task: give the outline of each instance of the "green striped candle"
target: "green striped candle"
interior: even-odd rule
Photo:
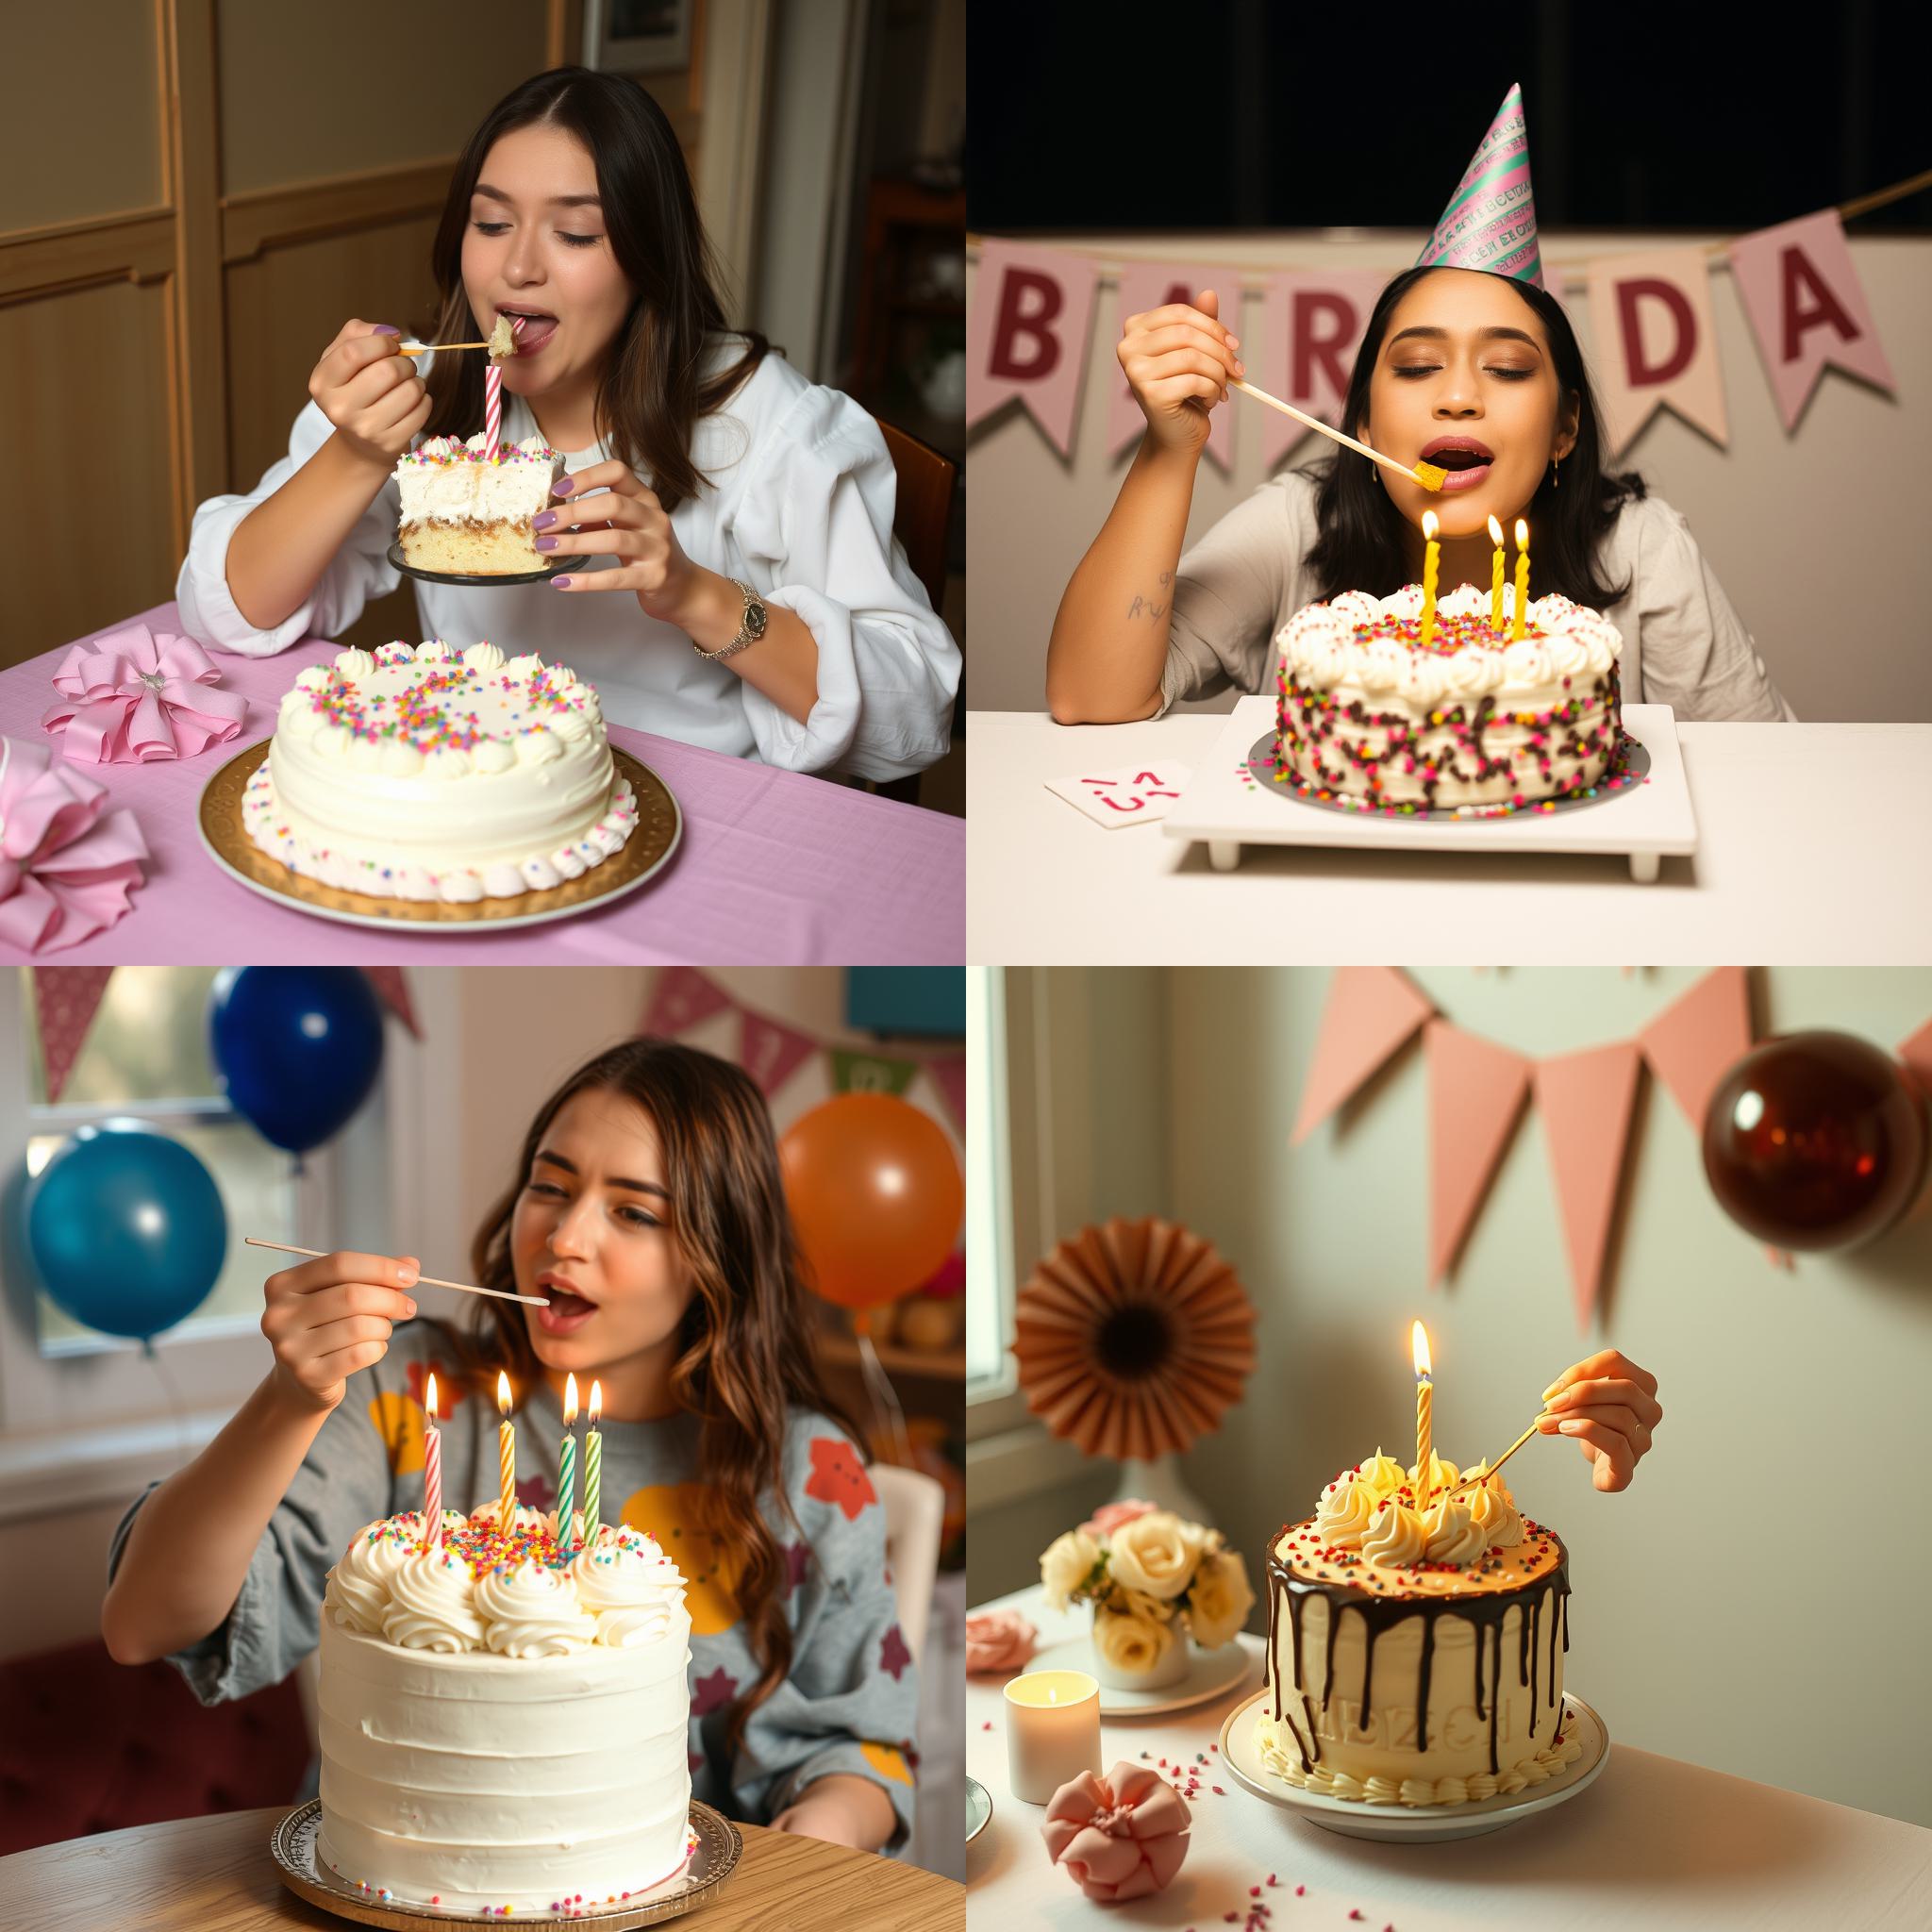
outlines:
[[[577,1411],[577,1393],[575,1374],[568,1375],[563,1413],[565,1431],[561,1443],[557,1522],[557,1538],[559,1548],[568,1552],[574,1545],[573,1524],[575,1480],[576,1445],[574,1431]]]
[[[593,1380],[589,1411],[590,1426],[586,1442],[585,1474],[585,1542],[594,1547],[600,1523],[601,1487],[601,1382]]]

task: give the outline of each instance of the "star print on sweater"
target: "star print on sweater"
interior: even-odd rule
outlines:
[[[805,1487],[806,1495],[837,1506],[848,1522],[856,1520],[863,1508],[876,1501],[876,1492],[851,1443],[843,1439],[814,1437],[809,1445],[812,1473]]]

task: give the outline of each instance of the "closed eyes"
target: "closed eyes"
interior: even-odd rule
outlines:
[[[1537,374],[1533,370],[1492,367],[1484,372],[1510,381],[1527,379]],[[1392,374],[1400,377],[1416,377],[1439,372],[1440,365],[1411,365],[1393,368]]]
[[[570,244],[580,247],[594,245],[603,240],[603,236],[579,234],[568,231],[558,230],[558,239]],[[475,222],[471,225],[479,232],[492,236],[502,233],[507,229],[508,224]]]

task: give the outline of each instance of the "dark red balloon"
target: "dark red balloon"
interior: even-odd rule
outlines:
[[[1890,1226],[1911,1206],[1925,1179],[1928,1138],[1925,1107],[1891,1058],[1860,1038],[1819,1029],[1777,1038],[1760,1044],[1729,1071],[1712,1097],[1703,1129],[1706,1172],[1720,1206],[1748,1233],[1778,1247],[1796,1250],[1843,1249],[1868,1241]]]

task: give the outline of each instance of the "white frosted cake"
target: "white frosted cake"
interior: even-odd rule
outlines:
[[[1504,586],[1502,625],[1491,628],[1490,594],[1465,583],[1439,601],[1434,637],[1425,648],[1421,640],[1422,588],[1412,583],[1385,599],[1352,591],[1298,610],[1281,632],[1274,778],[1321,802],[1393,814],[1454,808],[1493,814],[1538,808],[1626,783],[1618,665],[1623,640],[1611,621],[1556,593],[1527,603],[1524,638],[1511,641],[1515,587]]]
[[[687,1670],[690,1628],[682,1577],[650,1536],[608,1524],[573,1555],[558,1550],[552,1520],[522,1507],[508,1538],[492,1503],[467,1519],[446,1510],[439,1547],[424,1549],[425,1518],[415,1511],[367,1525],[329,1574],[321,1624],[319,1702],[321,1824],[317,1856],[338,1875],[374,1899],[520,1916],[580,1912],[646,1891],[681,1872],[691,1853]]]
[[[282,701],[270,753],[246,788],[242,812],[247,835],[266,855],[328,885],[375,896],[462,903],[542,890],[582,874],[620,850],[637,824],[637,808],[628,782],[616,773],[596,692],[569,670],[531,654],[510,658],[487,641],[459,652],[441,641],[341,651],[332,666],[305,669]]]
[[[534,436],[518,444],[501,442],[495,458],[485,457],[486,438],[480,433],[464,441],[435,437],[400,458],[394,472],[401,498],[399,537],[404,558],[411,567],[451,575],[520,575],[542,569],[551,559],[536,550],[532,519],[552,504],[552,488],[564,470],[565,457]]]
[[[1266,1692],[1255,1738],[1264,1767],[1282,1781],[1326,1795],[1377,1805],[1426,1806],[1465,1803],[1538,1785],[1579,1755],[1580,1744],[1565,1731],[1563,1657],[1569,1646],[1567,1552],[1556,1534],[1520,1514],[1500,1474],[1445,1497],[1460,1476],[1454,1465],[1431,1457],[1430,1507],[1417,1511],[1414,1474],[1379,1452],[1325,1486],[1313,1516],[1284,1527],[1270,1548]]]

